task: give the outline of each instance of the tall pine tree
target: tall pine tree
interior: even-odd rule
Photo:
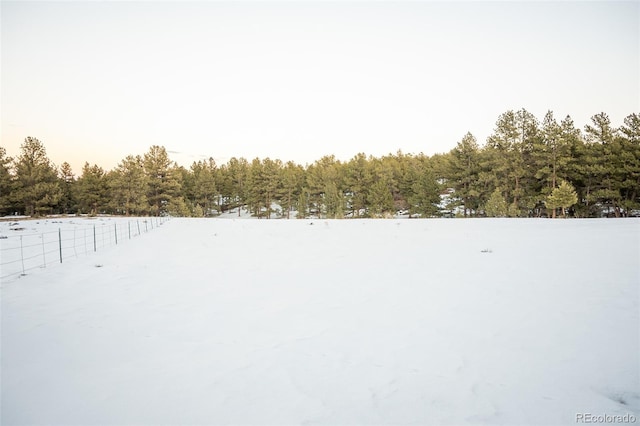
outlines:
[[[25,214],[29,216],[51,212],[61,199],[62,193],[56,169],[47,157],[44,145],[37,138],[27,137],[21,147],[21,153],[15,164],[16,182],[14,195],[16,200],[23,205]]]

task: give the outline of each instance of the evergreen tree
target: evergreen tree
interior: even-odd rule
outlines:
[[[428,158],[424,156],[419,156],[413,164],[413,172],[414,176],[410,194],[408,198],[410,215],[419,214],[424,217],[431,217],[438,214],[438,205],[440,202],[440,189],[435,176],[428,164]]]
[[[44,145],[37,138],[27,137],[21,147],[21,154],[15,163],[16,183],[14,196],[17,202],[23,204],[25,214],[29,216],[50,212],[59,202],[62,196],[56,169],[47,157]]]
[[[377,159],[371,158],[369,161],[369,167],[371,171],[371,175],[376,177],[370,188],[367,200],[368,208],[372,217],[384,217],[393,213],[394,209],[393,188],[393,171],[388,161],[383,161],[383,159]]]
[[[566,209],[567,209],[577,203],[578,199],[574,187],[566,181],[562,181],[559,187],[555,188],[552,192],[547,198],[547,207],[554,210],[561,207],[562,211],[563,217],[566,217]]]
[[[309,214],[321,217],[327,213],[326,208],[326,192],[327,188],[332,188],[331,183],[335,186],[336,192],[330,196],[331,200],[333,195],[337,196],[338,193],[342,193],[343,181],[342,164],[332,155],[323,157],[307,167],[306,174],[306,190],[309,196]],[[328,214],[333,216],[337,213],[334,208],[338,204],[332,203]]]
[[[259,218],[262,218],[263,211],[267,210],[265,185],[266,181],[262,161],[256,157],[250,164],[247,177],[246,202],[251,213]]]
[[[295,201],[300,194],[304,175],[304,169],[300,166],[290,161],[284,165],[281,171],[281,175],[280,180],[281,180],[280,191],[278,195],[278,198],[285,214],[288,220],[290,217],[290,213],[294,207]]]
[[[630,210],[636,209],[640,209],[640,114],[635,113],[628,116],[624,119],[624,124],[620,129],[620,134],[619,143],[621,150],[620,157],[621,169],[620,171],[622,176],[620,184],[620,189],[622,197],[622,204],[627,215]]]
[[[247,202],[252,212],[259,217],[263,216],[269,219],[273,211],[273,203],[276,201],[279,190],[280,180],[279,180],[282,164],[280,160],[271,160],[269,157],[261,161],[259,158],[255,158],[250,165],[247,184]]]
[[[527,193],[526,191],[534,177],[530,166],[532,161],[532,152],[539,132],[537,119],[524,108],[516,113],[509,111],[501,115],[496,123],[494,133],[488,140],[488,146],[496,151],[490,168],[496,173],[496,185],[505,189],[505,193],[508,203],[512,205],[509,215],[520,215],[534,207],[537,194]]]
[[[332,179],[327,181],[323,192],[324,198],[323,200],[325,216],[328,218],[339,219],[344,217],[344,196],[336,184],[336,180]]]
[[[196,204],[193,210],[193,217],[200,218],[204,217],[204,211],[200,205],[198,204]]]
[[[488,200],[485,206],[485,212],[488,217],[504,217],[508,215],[508,210],[507,203],[500,189],[496,188]]]
[[[77,190],[78,204],[81,212],[95,216],[99,213],[105,213],[108,206],[110,197],[109,186],[106,176],[106,172],[102,168],[97,165],[92,166],[85,162],[82,171],[82,175],[77,182]]]
[[[77,204],[75,198],[75,182],[76,184],[75,176],[69,163],[65,162],[60,167],[59,175],[60,179],[61,197],[59,204],[59,208],[62,213],[67,214],[77,211]]]
[[[384,174],[388,176],[389,180],[388,184],[391,191],[393,202],[393,211],[395,212],[408,209],[409,205],[403,193],[403,181],[404,177],[403,166],[403,159],[404,155],[400,150],[394,155],[383,156],[380,163]]]
[[[297,202],[296,207],[297,205],[297,212],[296,219],[302,219],[308,217],[309,213],[309,195],[306,189],[303,188],[300,192]]]
[[[0,213],[5,214],[9,213],[12,206],[10,194],[11,195],[14,184],[11,173],[11,164],[14,160],[12,158],[7,156],[6,150],[4,147],[0,147]]]
[[[545,116],[542,126],[542,136],[539,143],[536,147],[536,165],[538,169],[536,173],[536,178],[546,183],[543,192],[550,193],[557,185],[558,176],[559,170],[562,166],[561,161],[565,159],[564,156],[561,134],[561,128],[555,119],[552,111],[548,111]]]
[[[390,179],[383,177],[374,182],[370,189],[369,202],[370,211],[374,217],[382,217],[393,212],[394,205],[393,201],[393,197],[390,186]],[[419,208],[421,201],[417,201],[417,208]]]
[[[593,200],[603,206],[612,207],[616,217],[620,217],[620,204],[621,198],[620,189],[624,178],[620,173],[622,166],[620,159],[620,150],[619,140],[616,136],[617,130],[611,126],[610,120],[607,114],[603,112],[591,117],[592,125],[585,125],[585,135],[590,156],[588,160],[589,170],[595,183],[593,190],[590,194]]]
[[[168,213],[171,202],[176,198],[181,198],[174,203],[174,207],[178,207],[183,214],[187,207],[183,210],[184,201],[181,196],[180,174],[177,168],[169,158],[165,148],[154,145],[149,150],[143,157],[143,163],[145,172],[147,179],[147,197],[149,204],[149,209],[151,214],[157,216]]]
[[[281,191],[280,187],[281,183],[280,176],[281,178],[282,163],[280,159],[273,160],[267,158],[263,160],[263,167],[264,191],[266,210],[266,215],[267,219],[270,219],[273,212],[273,204],[278,200],[278,195]]]
[[[448,161],[448,171],[447,175],[449,183],[447,183],[455,189],[456,196],[461,199],[464,210],[464,215],[466,218],[471,211],[477,211],[479,204],[479,197],[480,193],[477,186],[480,171],[478,162],[479,160],[479,148],[475,137],[469,131],[449,154]]]
[[[491,155],[486,157],[490,164],[485,165],[491,172],[495,180],[494,187],[501,187],[505,188],[508,195],[513,191],[511,178],[515,173],[513,169],[518,166],[521,162],[515,158],[518,154],[517,146],[519,134],[515,113],[511,110],[502,114],[498,119],[493,133],[487,140],[487,149],[491,151]]]
[[[232,157],[226,165],[221,169],[222,191],[222,195],[229,208],[238,208],[238,216],[240,216],[242,206],[247,203],[247,182],[249,178],[249,164],[247,160],[243,158]]]
[[[210,158],[206,161],[202,161],[194,162],[191,167],[191,174],[193,177],[193,188],[194,204],[202,207],[204,216],[210,216],[214,210],[219,211],[218,201],[217,178],[217,166],[213,158]]]
[[[347,201],[348,207],[351,211],[352,218],[360,216],[361,212],[366,211],[367,205],[367,200],[369,196],[369,190],[374,181],[374,177],[371,172],[366,155],[363,153],[358,153],[345,165],[345,181],[346,193],[348,194]]]
[[[129,155],[118,164],[113,175],[111,192],[115,210],[128,216],[132,214],[137,215],[143,214],[148,210],[147,190],[147,176],[145,173],[142,157]]]

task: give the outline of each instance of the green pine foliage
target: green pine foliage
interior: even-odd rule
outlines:
[[[14,184],[11,172],[11,164],[14,160],[12,158],[7,156],[6,150],[4,147],[0,147],[0,214],[6,214],[10,212],[12,207],[11,197]]]
[[[113,207],[118,214],[131,215],[140,215],[145,213],[148,209],[147,191],[146,190],[148,178],[145,172],[142,157],[129,155],[118,164],[116,168],[112,173],[111,184],[111,197]]]
[[[561,208],[563,217],[566,217],[566,210],[577,203],[578,199],[575,189],[571,184],[565,181],[562,181],[559,187],[555,188],[547,198],[546,203],[548,209],[556,209]]]
[[[84,164],[82,171],[82,176],[78,179],[77,186],[77,194],[79,201],[79,212],[94,216],[98,214],[107,213],[109,201],[108,183],[107,176],[104,170],[97,165],[90,166],[88,162]]]
[[[506,217],[509,212],[509,208],[500,188],[496,188],[491,195],[487,201],[485,205],[485,210],[486,216],[491,217]]]
[[[540,121],[525,109],[504,112],[497,119],[493,132],[483,145],[468,131],[449,152],[430,156],[398,152],[378,158],[359,153],[345,162],[329,154],[306,166],[271,158],[249,160],[234,157],[224,164],[218,164],[212,159],[194,162],[188,169],[173,163],[164,147],[153,146],[143,155],[129,155],[112,170],[107,171],[96,165],[85,164],[77,177],[66,162],[58,170],[48,158],[44,146],[37,138],[26,138],[17,157],[12,157],[0,146],[0,214],[36,215],[54,213],[215,216],[235,209],[239,215],[245,210],[260,218],[290,218],[295,210],[297,218],[332,218],[387,217],[399,211],[408,212],[410,216],[437,217],[442,215],[511,217],[574,216],[578,217],[623,216],[640,213],[640,113],[631,113],[617,129],[605,112],[595,114],[583,130],[576,127],[570,116],[558,121],[551,110]]]
[[[48,158],[43,144],[37,138],[27,137],[21,147],[21,154],[14,163],[15,173],[15,178],[9,198],[13,200],[17,208],[22,207],[23,212],[30,216],[51,213],[62,197],[62,192],[56,169]]]

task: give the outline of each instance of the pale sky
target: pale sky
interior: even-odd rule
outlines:
[[[231,157],[289,159],[304,165],[331,153],[345,161],[359,152],[379,156],[398,151],[430,154],[449,151],[470,130],[483,145],[501,112],[525,108],[541,120],[549,108],[559,121],[569,113],[581,129],[594,114],[605,111],[617,127],[627,115],[640,111],[640,2],[540,2],[326,1],[274,2],[222,1],[174,2],[83,1],[59,2],[1,1],[1,143],[12,157],[18,156],[20,145],[28,135],[42,140],[53,163],[69,162],[77,175],[85,161],[110,169],[128,155],[144,154],[152,144],[165,146],[175,161],[188,168],[193,161],[210,157],[223,164]]]

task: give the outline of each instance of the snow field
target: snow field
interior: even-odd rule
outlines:
[[[578,413],[635,415],[640,420],[639,341],[640,226],[639,220],[249,220],[173,219],[158,230],[114,249],[75,259],[56,268],[40,270],[2,286],[2,424],[575,424]]]

